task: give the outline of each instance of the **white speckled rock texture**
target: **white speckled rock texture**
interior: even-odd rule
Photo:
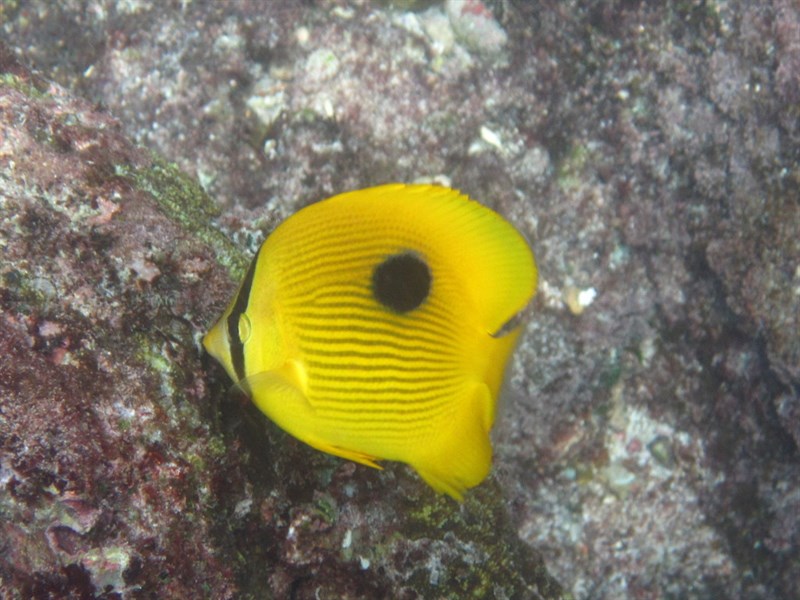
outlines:
[[[545,557],[548,568],[575,598],[788,598],[800,587],[800,335],[800,119],[800,8],[791,0],[668,3],[480,1],[373,2],[340,0],[221,3],[0,1],[0,35],[21,61],[112,115],[106,126],[169,159],[206,190],[223,210],[214,223],[250,253],[281,217],[335,192],[390,181],[445,180],[507,215],[531,241],[541,269],[541,288],[511,374],[512,388],[497,421],[493,486],[500,486],[517,534]],[[144,315],[153,303],[183,301],[173,312],[195,315],[178,329],[197,335],[222,305],[230,283],[213,284],[211,297],[174,298],[169,285],[193,285],[219,269],[201,249],[178,256],[111,244],[101,237],[74,252],[106,252],[97,287],[67,289],[66,299],[85,319],[114,317],[105,289],[139,290]],[[222,468],[236,474],[237,497],[225,499],[255,543],[277,514],[304,524],[305,532],[328,531],[324,475],[317,475],[322,508],[306,497],[304,511],[293,512],[267,495],[254,464],[269,470],[246,409],[219,398],[225,379],[211,365],[187,383],[197,402],[212,402],[196,423],[225,437]],[[64,335],[54,314],[16,315],[9,308],[16,279],[3,271],[4,324],[49,362],[79,360],[83,340]],[[57,216],[98,231],[119,219],[113,185],[78,215],[79,199],[65,200]],[[401,477],[404,490],[415,490],[413,478],[393,467],[382,474],[356,472],[355,494],[369,494]],[[317,548],[264,539],[273,556],[292,556],[310,572],[323,573]],[[63,268],[56,255],[27,281],[29,294],[62,297],[47,270]],[[275,571],[271,588],[313,595],[313,585],[295,568]],[[27,130],[90,154],[71,130],[54,134],[28,117]],[[47,236],[47,219],[4,220],[9,236],[18,229]],[[422,564],[441,541],[429,538],[403,555],[408,564]],[[181,475],[165,467],[192,454],[180,443],[156,463],[167,478]],[[18,182],[8,173],[15,140],[0,138],[3,183]],[[292,449],[322,473],[342,465]],[[367,577],[376,561],[353,555],[353,568]],[[129,163],[150,164],[142,149],[120,151]],[[428,562],[413,577],[443,580]],[[475,37],[471,18],[495,34]],[[173,347],[174,325],[165,326],[164,347]],[[358,499],[335,498],[340,515]],[[8,467],[2,466],[3,494],[11,494]],[[85,553],[81,536],[62,541]],[[590,305],[570,302],[594,289]],[[350,596],[369,597],[377,588],[363,587]],[[3,550],[17,544],[7,534]],[[153,389],[170,389],[154,379]]]

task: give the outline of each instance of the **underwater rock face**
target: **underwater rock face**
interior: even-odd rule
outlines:
[[[361,598],[484,597],[559,598],[562,594],[533,551],[516,538],[496,483],[484,486],[463,505],[437,496],[402,466],[377,472],[321,455],[256,419],[250,405],[226,398],[223,378],[209,377],[210,360],[202,355],[197,338],[223,304],[246,265],[243,255],[210,225],[215,209],[195,182],[125,138],[117,121],[22,67],[7,47],[0,45],[0,306],[0,548],[0,583],[3,598],[169,598],[316,597]]]
[[[543,553],[552,572],[576,598],[786,598],[800,589],[800,458],[800,335],[800,228],[797,150],[800,145],[800,9],[794,0],[662,3],[642,2],[580,3],[475,0],[461,7],[506,34],[494,52],[482,52],[456,31],[454,2],[285,1],[278,3],[178,3],[28,0],[0,3],[3,36],[25,60],[74,93],[106,107],[125,136],[175,162],[223,207],[218,223],[251,252],[278,221],[308,203],[339,192],[389,181],[439,181],[461,189],[503,213],[528,236],[541,267],[541,287],[512,374],[513,388],[496,421],[494,472],[521,538]],[[312,485],[294,470],[280,471],[270,459],[290,451],[278,433],[266,438],[247,407],[225,398],[225,377],[206,363],[209,375],[190,378],[214,389],[200,391],[201,422],[223,436],[224,457],[218,469],[233,478],[224,488],[230,509],[218,511],[246,544],[305,566],[273,572],[271,589],[310,591],[316,580],[293,581],[325,562],[311,536],[284,543],[291,523],[343,536],[329,544],[353,547],[360,534],[336,530],[300,510],[290,518],[283,498],[269,502],[264,480],[313,505],[311,489],[354,478],[380,497],[382,477],[398,477],[415,491],[403,469],[340,477],[344,466],[288,447],[321,483]],[[177,275],[162,259],[137,246],[105,268],[126,271],[146,293],[128,296],[152,303],[152,290],[174,289]],[[411,550],[393,556],[408,569],[424,564],[412,581],[444,581],[437,559]],[[34,322],[38,346],[71,360],[61,343],[62,319]],[[195,299],[221,309],[233,285],[211,262],[210,286]],[[26,289],[32,294],[58,297],[47,270],[61,265],[51,260]],[[112,196],[97,200],[97,219],[121,218]],[[179,332],[201,332],[215,312],[202,310]],[[266,542],[256,512],[267,524],[278,513],[284,528]],[[377,561],[354,552],[358,573],[372,573]],[[183,296],[160,291],[159,310]],[[430,538],[416,546],[429,552],[441,546]],[[46,137],[30,117],[25,125],[40,139]],[[16,274],[9,275],[2,289],[14,289]],[[110,552],[108,564],[120,563],[120,553]],[[374,588],[351,588],[367,598]]]

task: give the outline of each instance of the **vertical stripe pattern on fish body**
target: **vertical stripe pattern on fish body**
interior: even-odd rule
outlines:
[[[505,367],[521,329],[503,327],[527,305],[536,288],[536,266],[523,236],[497,214],[453,190],[437,186],[393,184],[342,194],[302,209],[278,227],[264,242],[232,303],[204,339],[205,347],[248,392],[263,412],[292,435],[318,449],[371,466],[381,458],[409,463],[433,488],[457,498],[487,476],[491,462],[489,435]]]

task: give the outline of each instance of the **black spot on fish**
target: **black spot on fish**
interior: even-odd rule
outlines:
[[[406,313],[419,307],[429,295],[432,280],[430,270],[424,260],[412,251],[389,256],[374,269],[372,276],[372,292],[376,299],[387,308],[398,313]]]

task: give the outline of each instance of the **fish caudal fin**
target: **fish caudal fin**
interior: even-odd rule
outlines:
[[[483,481],[491,469],[492,451],[489,436],[489,424],[485,421],[486,406],[492,402],[490,392],[485,383],[472,382],[464,397],[464,401],[456,413],[441,430],[439,437],[432,442],[432,451],[411,463],[420,476],[435,490],[447,494],[460,502],[466,490],[477,485]]]

